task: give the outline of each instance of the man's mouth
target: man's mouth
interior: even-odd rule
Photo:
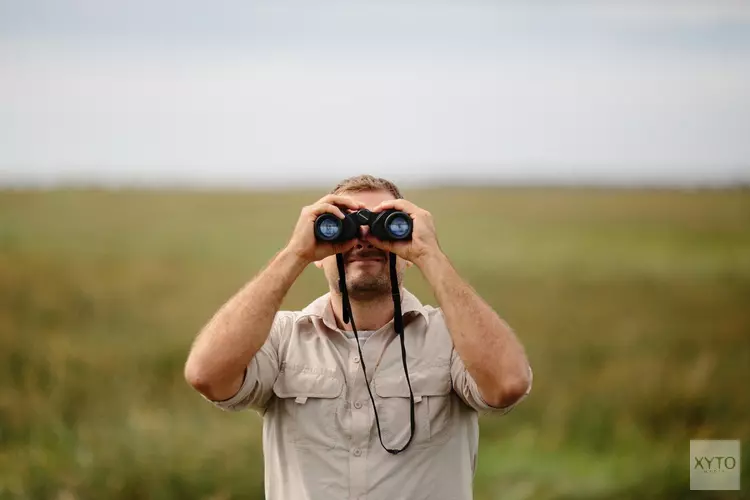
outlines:
[[[362,255],[356,256],[348,258],[348,263],[357,262],[384,262],[384,257],[377,255],[370,255],[368,256]]]

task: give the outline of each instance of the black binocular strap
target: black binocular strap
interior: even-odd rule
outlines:
[[[366,385],[372,404],[381,446],[388,452],[395,455],[406,449],[412,441],[415,428],[415,403],[407,367],[400,294],[398,284],[396,267],[397,257],[394,253],[389,252],[389,265],[392,294],[394,306],[394,330],[400,338],[402,360],[407,383],[410,395],[410,437],[404,446],[399,449],[390,449],[384,445],[377,411],[367,376],[364,357],[362,353],[357,331],[351,310],[345,278],[345,270],[342,253],[336,255],[339,278],[339,288],[342,295],[342,314],[344,323],[351,323],[358,350]]]
[[[346,287],[345,272],[345,268],[342,253],[336,254],[336,258],[339,275],[339,289],[342,296],[342,314],[344,323],[349,323],[351,316],[350,301],[349,303],[348,292]]]

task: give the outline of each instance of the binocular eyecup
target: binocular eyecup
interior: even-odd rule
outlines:
[[[361,209],[357,211],[346,214],[344,220],[331,213],[320,214],[315,220],[314,229],[316,240],[335,243],[347,241],[358,237],[360,226],[369,226],[370,233],[379,239],[386,241],[407,240],[411,239],[413,228],[413,222],[410,216],[402,211],[391,209],[376,213],[366,209]]]

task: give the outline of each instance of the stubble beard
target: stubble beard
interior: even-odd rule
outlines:
[[[364,302],[377,300],[385,296],[390,295],[391,288],[390,279],[388,274],[382,273],[376,275],[365,273],[359,273],[359,275],[351,277],[347,275],[347,287],[349,296],[351,300]]]
[[[364,272],[359,271],[346,273],[346,285],[349,298],[353,301],[364,302],[368,302],[380,300],[391,294],[390,272],[383,272],[376,274]],[[339,293],[339,281],[338,272],[336,272],[329,277],[329,284],[332,291]],[[396,274],[400,285],[402,277],[400,272]]]

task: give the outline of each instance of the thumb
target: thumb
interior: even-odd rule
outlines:
[[[389,241],[384,241],[377,238],[370,234],[366,235],[366,240],[374,246],[382,250],[390,252],[392,249],[393,243]]]
[[[351,240],[337,244],[333,244],[332,246],[335,253],[342,253],[342,254],[347,252],[356,246],[356,239]]]

